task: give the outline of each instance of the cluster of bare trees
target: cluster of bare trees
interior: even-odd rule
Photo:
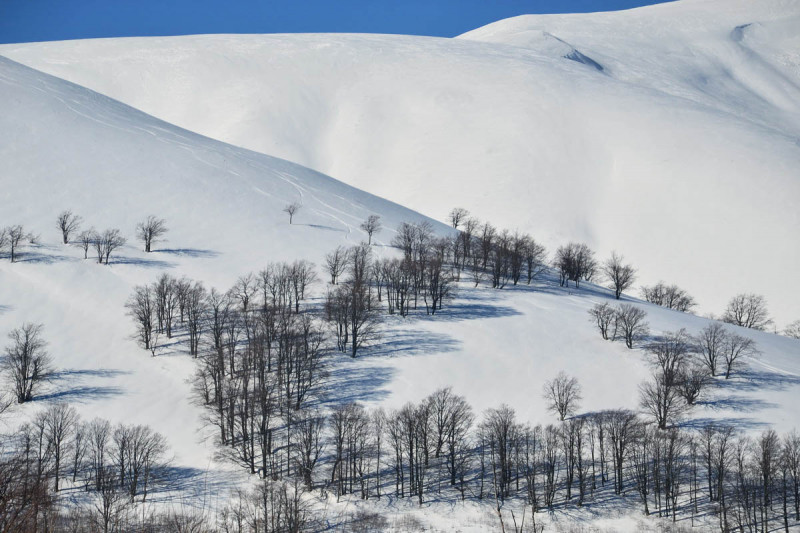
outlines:
[[[190,354],[198,359],[198,368],[194,382],[198,399],[207,408],[208,420],[219,429],[219,440],[234,460],[265,476],[276,477],[294,468],[294,441],[301,438],[300,431],[315,415],[310,408],[320,392],[325,373],[325,358],[330,352],[325,340],[324,322],[303,306],[309,287],[317,279],[313,264],[306,261],[270,265],[256,274],[241,276],[230,290],[224,293],[212,288],[209,292],[200,282],[163,275],[150,285],[136,287],[126,306],[137,327],[136,336],[142,346],[156,354],[159,335],[184,338]]]
[[[681,414],[694,405],[710,383],[711,378],[721,372],[727,380],[734,370],[742,366],[745,360],[758,355],[758,350],[752,340],[729,331],[717,322],[705,327],[697,336],[691,336],[684,330],[669,332],[647,346],[647,351],[655,370],[651,379],[640,386],[641,407],[652,415],[660,429],[664,429],[675,422]]]
[[[325,316],[334,333],[337,348],[355,358],[359,349],[371,342],[377,337],[380,317],[373,294],[372,279],[373,268],[369,244],[363,244],[347,250],[339,248],[327,256],[326,262],[331,279],[337,284],[328,291],[325,302]],[[346,273],[348,277],[340,284],[340,276]]]
[[[488,222],[481,223],[478,219],[470,216],[468,211],[462,208],[454,208],[450,214],[450,221],[454,229],[459,230],[452,243],[453,253],[453,264],[457,281],[463,271],[468,272],[475,286],[488,277],[493,288],[502,289],[510,283],[516,285],[523,279],[529,284],[543,273],[547,267],[547,253],[545,248],[530,235],[498,229]]]
[[[167,446],[164,437],[145,426],[119,424],[113,427],[107,420],[97,419],[87,422],[82,421],[73,407],[63,403],[56,403],[39,412],[31,421],[22,425],[14,434],[1,437],[3,453],[0,457],[0,531],[53,531],[57,510],[54,497],[66,484],[74,488],[80,487],[93,493],[93,511],[90,517],[94,530],[112,531],[112,522],[121,509],[135,501],[144,502],[151,491],[165,480]]]
[[[88,258],[89,251],[92,247],[96,254],[97,262],[101,264],[110,264],[111,255],[118,249],[125,245],[127,241],[122,235],[119,229],[108,229],[101,232],[92,228],[84,230],[80,230],[83,218],[69,210],[65,210],[57,216],[56,227],[60,231],[63,244],[77,244],[84,250],[84,259]]]
[[[122,234],[119,229],[113,228],[102,231],[98,231],[93,228],[81,230],[83,219],[71,210],[65,210],[58,215],[56,222],[56,228],[60,231],[63,244],[76,244],[84,250],[84,259],[88,258],[89,250],[93,248],[96,254],[98,263],[109,264],[112,253],[126,244],[127,240]],[[168,230],[164,219],[151,215],[137,225],[135,233],[137,239],[143,243],[145,252],[151,252],[153,244],[161,240]]]
[[[612,306],[607,303],[594,305],[589,311],[590,316],[604,339],[614,341],[620,338],[624,340],[626,346],[630,349],[649,334],[649,326],[645,319],[647,315],[643,309],[631,304],[621,304],[617,306]]]
[[[769,316],[765,299],[763,296],[751,293],[745,293],[734,296],[729,302],[721,319],[724,322],[743,327],[759,330],[765,330],[772,322]]]
[[[37,244],[39,238],[32,233],[26,231],[22,225],[13,225],[0,228],[0,252],[7,251],[11,263],[16,262],[19,257],[20,249],[27,244]]]
[[[659,282],[652,286],[644,286],[640,288],[642,297],[648,302],[682,312],[691,312],[697,304],[693,297],[684,290],[675,285],[668,285],[663,282]]]
[[[362,498],[380,497],[387,483],[396,496],[413,498],[420,503],[448,487],[464,498],[490,499],[502,519],[503,503],[510,498],[524,498],[535,524],[536,512],[562,503],[580,506],[592,501],[598,491],[611,490],[619,496],[633,490],[639,496],[645,513],[668,517],[707,515],[709,511],[719,520],[722,530],[757,530],[763,527],[796,525],[800,518],[800,438],[794,432],[781,439],[770,429],[755,439],[737,434],[733,427],[709,423],[696,430],[661,429],[628,409],[609,410],[566,418],[557,425],[532,426],[518,422],[514,410],[507,406],[487,410],[477,421],[468,403],[449,389],[441,389],[417,404],[408,404],[397,411],[366,410],[355,403],[336,407],[328,417],[328,423],[314,426],[329,435],[313,441],[330,448],[330,474],[317,473],[315,483],[336,491],[337,495],[352,493]],[[570,388],[570,380],[555,379]]]

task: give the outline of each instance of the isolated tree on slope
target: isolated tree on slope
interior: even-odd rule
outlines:
[[[58,215],[57,222],[57,226],[62,235],[63,244],[69,244],[71,235],[78,230],[82,220],[80,216],[76,215],[70,210],[66,210]]]
[[[615,299],[619,300],[622,292],[630,288],[635,280],[635,276],[636,270],[632,265],[623,263],[623,256],[613,252],[611,258],[602,264],[602,272],[611,284],[611,288],[615,291]]]
[[[138,224],[136,232],[137,238],[144,243],[144,252],[151,252],[151,247],[168,231],[165,220],[151,215],[145,221]]]
[[[765,298],[760,295],[749,293],[743,293],[736,296],[730,300],[722,318],[724,322],[740,326],[763,331],[772,321],[769,317]]]
[[[568,416],[572,416],[578,409],[579,403],[582,398],[581,388],[576,378],[568,376],[562,371],[552,380],[546,382],[543,387],[543,396],[548,402],[548,410],[558,414],[560,421],[565,420]]]
[[[359,227],[368,234],[368,245],[371,245],[371,240],[374,233],[378,233],[381,231],[382,227],[379,216],[373,214],[368,217]]]
[[[293,222],[293,217],[300,209],[302,207],[300,203],[296,202],[292,202],[284,207],[283,211],[289,215],[290,226]]]
[[[617,320],[616,323],[625,340],[626,346],[632,350],[635,341],[645,336],[649,333],[649,328],[648,324],[645,320],[646,316],[646,312],[638,307],[628,304],[621,304],[616,315]]]
[[[46,343],[42,337],[43,325],[27,323],[13,330],[8,335],[12,342],[5,350],[4,368],[10,377],[18,403],[22,403],[32,400],[37,389],[49,376],[51,369],[51,359],[45,349]]]

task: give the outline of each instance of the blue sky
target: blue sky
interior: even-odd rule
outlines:
[[[202,33],[269,33],[324,32],[393,33],[451,37],[502,18],[529,13],[587,12],[626,9],[660,2],[656,0],[307,0],[300,1],[277,0],[79,0],[0,0],[0,43],[124,36],[173,35]]]

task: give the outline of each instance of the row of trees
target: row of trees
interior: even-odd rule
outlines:
[[[14,434],[0,437],[3,453],[0,457],[0,531],[53,531],[58,508],[54,497],[66,484],[74,488],[80,487],[92,493],[92,512],[90,518],[95,530],[107,532],[113,530],[112,523],[119,509],[135,502],[144,502],[149,493],[166,481],[165,462],[167,447],[165,438],[146,426],[118,424],[114,427],[107,420],[97,419],[86,422],[82,421],[73,407],[63,403],[56,403],[39,412],[31,421],[22,425]]]
[[[94,229],[80,230],[84,219],[70,210],[65,210],[58,215],[56,222],[56,227],[60,231],[63,244],[71,244],[74,236],[83,248],[85,253],[85,259],[88,254],[88,248],[93,245],[97,246],[98,241],[112,242],[111,251],[125,244],[126,240],[121,235],[119,230],[113,229],[99,232]],[[168,230],[165,220],[152,215],[136,226],[136,238],[143,243],[145,252],[151,252],[152,246],[166,234]],[[109,252],[100,252],[101,248],[97,248],[98,252],[98,262],[108,262]],[[105,244],[102,248],[106,250],[109,246]]]

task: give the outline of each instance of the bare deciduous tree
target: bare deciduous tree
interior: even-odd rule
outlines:
[[[627,348],[632,349],[635,342],[649,333],[649,328],[648,323],[644,320],[646,316],[646,312],[638,307],[628,304],[621,304],[617,312],[617,323],[625,341]]]
[[[766,304],[766,300],[763,296],[751,293],[744,293],[737,295],[731,299],[723,315],[722,320],[727,323],[758,330],[764,330],[772,321],[769,317]]]
[[[617,311],[607,303],[603,303],[601,304],[595,304],[589,311],[591,318],[601,333],[604,340],[609,340],[609,334],[616,320]]]
[[[657,372],[650,380],[640,384],[640,406],[652,415],[660,429],[666,429],[668,425],[674,422],[680,414],[684,412],[686,405],[681,397],[679,389],[674,382],[670,382],[663,373]]]
[[[69,244],[71,235],[78,230],[82,220],[80,216],[76,215],[70,210],[66,210],[58,215],[57,222],[57,226],[62,235],[63,244]]]
[[[561,421],[572,415],[577,411],[579,402],[582,398],[581,388],[576,378],[568,376],[562,371],[553,379],[545,383],[543,387],[543,396],[548,402],[548,409],[558,415]]]
[[[685,366],[680,372],[677,378],[677,385],[679,393],[688,405],[694,405],[700,397],[703,391],[709,383],[709,372],[707,367],[697,363],[693,363]]]
[[[690,312],[696,305],[695,299],[682,289],[675,285],[667,285],[661,281],[650,287],[645,286],[641,288],[641,292],[644,299],[648,302],[683,312]]]
[[[369,216],[360,226],[363,231],[367,233],[368,237],[368,245],[371,245],[371,241],[373,234],[378,233],[382,230],[382,225],[379,216],[374,214]]]
[[[88,259],[88,251],[89,249],[99,237],[96,231],[92,228],[90,229],[81,231],[77,237],[79,243],[84,252],[84,259]]]
[[[288,204],[283,208],[283,212],[287,213],[289,216],[290,226],[293,222],[293,216],[301,209],[302,205],[298,202],[293,202]]]
[[[331,284],[337,284],[339,278],[347,268],[349,260],[347,251],[343,246],[339,246],[334,250],[325,256],[325,270],[330,276],[331,280]]]
[[[652,359],[654,364],[658,367],[668,384],[672,385],[676,383],[681,372],[696,350],[693,340],[688,334],[684,328],[676,332],[667,332],[662,337],[651,343],[647,346],[647,350]]]
[[[723,346],[722,354],[725,370],[725,379],[729,379],[732,372],[738,368],[744,363],[744,359],[750,357],[756,357],[759,353],[755,343],[753,340],[737,334],[733,333],[728,335]]]
[[[117,249],[121,247],[126,243],[126,239],[121,235],[119,229],[109,229],[101,234],[95,234],[93,238],[93,242],[98,259],[98,263],[102,263],[109,264],[111,254]]]
[[[800,339],[800,320],[797,320],[787,325],[783,332],[785,336],[797,339]]]
[[[449,219],[451,224],[454,229],[458,229],[461,224],[467,219],[469,215],[469,211],[463,208],[453,208],[449,215]]]
[[[611,258],[604,262],[601,268],[603,273],[611,284],[611,288],[615,291],[615,299],[619,300],[622,292],[628,289],[632,285],[635,280],[636,269],[631,264],[624,264],[624,259],[622,255],[612,252]]]
[[[154,342],[154,315],[156,304],[155,297],[151,285],[135,286],[134,293],[129,299],[126,305],[129,314],[134,320],[136,324],[137,330],[136,338],[144,349],[150,350]]]
[[[727,329],[720,324],[715,322],[706,327],[695,337],[694,342],[698,348],[702,363],[706,366],[712,377],[716,376],[722,354],[728,335]]]
[[[8,247],[10,260],[13,264],[18,259],[19,249],[26,243],[33,244],[37,241],[37,237],[31,233],[26,232],[23,226],[19,225],[13,225],[0,230],[0,250]]]
[[[12,342],[5,350],[4,368],[9,374],[18,403],[22,403],[32,400],[36,391],[43,382],[47,380],[51,371],[51,358],[45,349],[46,343],[42,337],[43,324],[24,323],[20,328],[13,329],[8,336]]]
[[[151,248],[168,230],[165,220],[152,215],[149,215],[146,220],[138,224],[136,230],[137,238],[144,243],[144,252],[151,252]]]
[[[66,457],[68,451],[68,447],[73,436],[74,429],[79,420],[77,412],[74,408],[64,403],[57,403],[48,407],[43,413],[46,430],[47,439],[52,451],[54,462],[53,467],[54,489],[57,493],[59,489],[59,482],[62,471],[62,465]]]
[[[559,272],[559,280],[561,286],[566,286],[569,281],[573,281],[577,289],[581,280],[591,281],[596,271],[597,264],[594,258],[594,253],[586,244],[570,243],[569,244],[558,248],[554,260],[554,266]]]

